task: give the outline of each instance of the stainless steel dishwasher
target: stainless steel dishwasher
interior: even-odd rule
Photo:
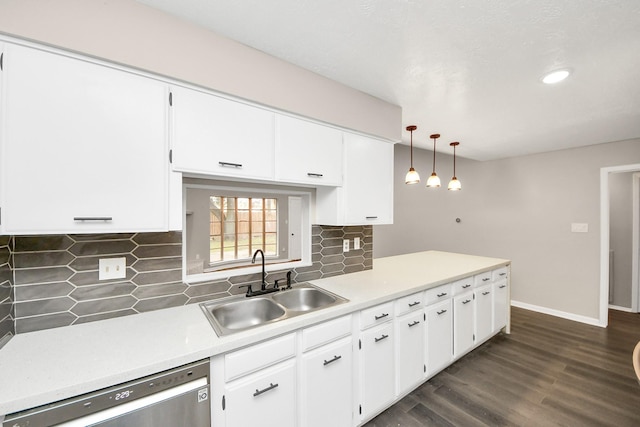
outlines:
[[[13,414],[7,416],[1,426],[6,427],[94,426],[109,427],[150,427],[167,426],[211,427],[209,392],[209,360],[204,360],[139,379],[76,397]]]

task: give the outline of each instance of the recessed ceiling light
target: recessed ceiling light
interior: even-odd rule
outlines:
[[[554,84],[559,82],[565,79],[569,76],[570,72],[569,70],[564,69],[562,70],[557,70],[549,73],[545,75],[542,79],[543,83],[548,84]]]

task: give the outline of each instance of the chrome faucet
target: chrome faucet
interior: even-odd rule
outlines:
[[[261,286],[261,290],[265,290],[267,285],[266,281],[265,264],[265,260],[263,250],[259,249],[254,252],[251,263],[254,264],[256,260],[256,256],[257,256],[259,252],[262,258],[262,275]]]

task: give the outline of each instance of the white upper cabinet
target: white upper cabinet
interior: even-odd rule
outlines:
[[[2,232],[9,234],[75,233],[98,232],[163,231],[169,228],[169,156],[167,132],[168,88],[164,83],[132,73],[83,60],[7,43],[4,48],[2,79],[3,93],[1,122]]]
[[[270,111],[195,90],[173,86],[172,91],[172,163],[174,170],[199,174],[266,180],[272,180],[274,176],[274,113]]]
[[[343,186],[339,188],[319,188],[317,194],[316,223],[326,225],[348,225],[393,224],[393,144],[379,140],[344,132],[344,179]]]
[[[343,163],[342,132],[334,128],[314,123],[285,115],[276,114],[276,165],[275,176],[278,181],[319,186],[342,186]]]

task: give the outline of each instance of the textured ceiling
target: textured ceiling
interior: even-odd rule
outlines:
[[[640,0],[428,0],[139,0],[144,3],[204,26],[220,34],[395,104],[403,107],[403,126],[415,124],[414,146],[431,149],[430,133],[440,132],[438,151],[450,152],[449,141],[460,140],[457,155],[478,160],[487,160],[640,137]],[[574,71],[567,81],[545,86],[539,79],[548,71],[567,67]],[[405,144],[409,141],[408,132],[403,132]]]

